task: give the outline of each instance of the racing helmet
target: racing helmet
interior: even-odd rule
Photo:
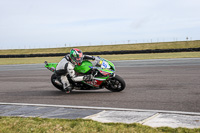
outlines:
[[[81,50],[76,48],[72,48],[74,49],[71,49],[70,53],[70,57],[73,64],[76,65],[80,66],[82,64],[83,58],[83,54]]]

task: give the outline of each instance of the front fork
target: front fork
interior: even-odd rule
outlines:
[[[106,79],[106,85],[104,86],[110,87],[108,86],[113,86],[110,80],[114,77],[115,77],[115,73],[112,73],[110,77]]]

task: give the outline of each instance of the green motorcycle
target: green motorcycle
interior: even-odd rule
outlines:
[[[92,74],[94,77],[92,81],[85,81],[77,82],[73,82],[70,77],[67,76],[67,77],[69,81],[72,85],[74,90],[92,90],[103,89],[104,87],[109,90],[113,92],[119,92],[125,89],[126,85],[124,80],[120,76],[115,74],[115,67],[113,63],[105,59],[100,57],[95,57],[99,59],[99,61],[98,65],[93,65],[95,64],[90,61],[86,60],[84,60],[80,66],[76,66],[74,69],[77,75],[81,76],[85,75]],[[62,83],[61,82],[60,77],[55,74],[55,70],[58,63],[48,63],[46,60],[45,62],[45,67],[51,71],[54,72],[51,77],[51,81],[54,86],[58,89],[62,91],[63,91]]]

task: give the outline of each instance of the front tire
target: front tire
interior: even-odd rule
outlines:
[[[64,91],[62,86],[55,83],[55,81],[57,78],[56,74],[54,74],[56,73],[52,74],[51,78],[51,82],[53,85],[55,87],[61,91]]]
[[[126,85],[125,81],[122,79],[124,78],[122,78],[118,75],[114,75],[116,76],[112,78],[108,81],[106,86],[104,87],[107,89],[113,92],[119,92],[125,89]]]

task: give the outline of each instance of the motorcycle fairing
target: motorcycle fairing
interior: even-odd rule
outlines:
[[[115,71],[115,67],[113,63],[105,59],[98,56],[99,59],[108,63],[113,71]]]
[[[88,67],[93,65],[92,64],[90,61],[83,61],[81,65],[79,66],[77,65],[74,69],[76,72],[81,73],[86,73],[92,68]]]
[[[93,87],[99,87],[102,83],[104,81],[97,80],[95,79],[91,81],[84,81],[85,83]]]
[[[50,71],[55,72],[56,66],[59,64],[57,63],[45,63],[45,67],[50,70]]]
[[[101,84],[103,84],[106,80],[107,79],[112,76],[114,75],[114,70],[115,72],[114,66],[111,62],[102,58],[99,58],[102,60],[107,62],[110,66],[110,68],[93,67],[93,64],[89,61],[86,60],[82,62],[82,63],[79,67],[78,65],[73,69],[78,73],[80,73],[85,74],[92,69],[95,69],[99,71],[102,75],[103,76],[93,77],[95,78],[91,81],[81,81],[84,83],[92,87],[96,88],[100,88]],[[58,63],[45,63],[45,67],[51,71],[54,72]]]

